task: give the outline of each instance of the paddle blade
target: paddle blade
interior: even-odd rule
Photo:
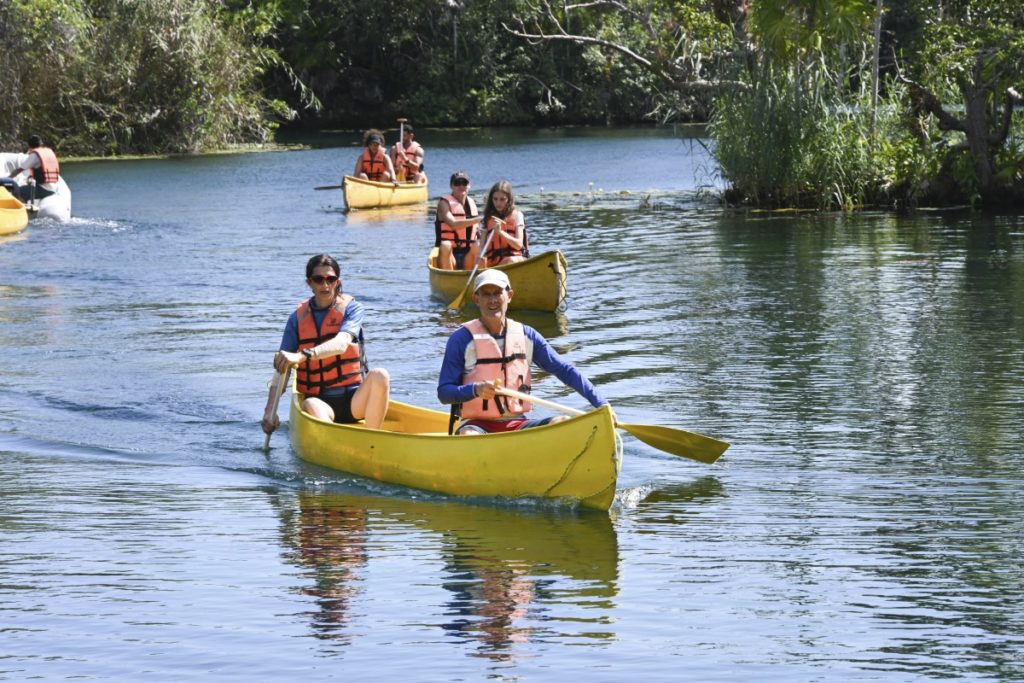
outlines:
[[[618,423],[618,426],[650,446],[668,453],[708,464],[714,463],[730,445],[726,442],[680,429],[657,425],[633,424]]]
[[[460,293],[458,297],[448,304],[447,308],[449,311],[453,311],[458,312],[463,307],[468,289],[466,286]]]

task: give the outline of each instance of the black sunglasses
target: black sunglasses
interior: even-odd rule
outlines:
[[[332,275],[325,276],[323,275],[315,275],[310,278],[317,285],[326,283],[329,284],[333,284],[338,281],[339,277]]]
[[[467,187],[469,184],[469,180],[465,179],[456,179],[453,183],[453,185],[458,186],[466,185]]]

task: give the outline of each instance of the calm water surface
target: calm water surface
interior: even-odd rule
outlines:
[[[1024,219],[923,211],[911,217],[726,214],[703,198],[718,182],[704,146],[672,131],[584,130],[421,133],[434,198],[457,167],[470,173],[478,201],[492,182],[506,176],[518,191],[535,248],[560,248],[569,260],[569,297],[564,314],[524,316],[597,383],[624,421],[674,425],[730,440],[733,446],[714,467],[664,455],[628,437],[616,506],[609,515],[504,501],[460,501],[368,482],[299,462],[282,431],[264,456],[259,427],[272,358],[288,313],[305,294],[303,268],[308,255],[327,250],[342,260],[345,287],[367,304],[370,363],[390,369],[396,398],[432,407],[441,351],[455,324],[428,293],[425,257],[434,236],[426,208],[344,214],[338,192],[315,192],[354,165],[356,134],[327,135],[306,151],[169,160],[66,164],[76,218],[66,225],[39,222],[0,244],[0,679],[151,681],[439,680],[741,681],[1024,680],[1024,475]],[[583,407],[556,382],[542,376],[535,389],[541,396]]]

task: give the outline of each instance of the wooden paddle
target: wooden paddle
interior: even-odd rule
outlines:
[[[729,446],[727,442],[680,429],[657,425],[631,424],[620,422],[616,425],[650,446],[673,455],[684,457],[708,464],[714,463]],[[503,387],[496,387],[497,393],[538,404],[569,415],[582,415],[583,411]]]
[[[489,232],[483,246],[482,250],[478,253],[478,257],[466,284],[458,296],[448,306],[448,310],[454,311],[458,311],[462,308],[465,298],[471,287],[481,261],[484,260],[489,246],[493,237],[497,230]]]
[[[284,375],[275,371],[274,379],[272,381],[278,382],[275,388],[275,395],[273,401],[272,414],[276,415],[281,397],[282,397],[285,387],[287,386],[291,371],[290,366]],[[265,452],[269,450],[270,441],[272,433],[266,433],[263,449]]]
[[[400,124],[400,133],[398,143],[396,144],[396,160],[400,155],[397,152],[400,150],[403,152],[401,156],[404,157],[404,123],[408,120],[405,118],[398,118],[397,120]],[[397,168],[395,170],[397,179],[401,181],[405,181],[405,166],[403,162],[401,165],[402,170],[400,174]]]

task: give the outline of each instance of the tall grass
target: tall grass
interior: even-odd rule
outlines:
[[[885,198],[886,191],[896,180],[890,160],[877,142],[881,130],[902,137],[898,108],[890,105],[894,94],[879,107],[878,125],[873,135],[869,93],[849,88],[850,79],[839,79],[820,68],[803,70],[767,66],[749,91],[728,94],[718,101],[710,128],[715,144],[715,155],[722,173],[731,186],[730,195],[753,205],[768,207],[808,207],[820,209],[848,209]]]

